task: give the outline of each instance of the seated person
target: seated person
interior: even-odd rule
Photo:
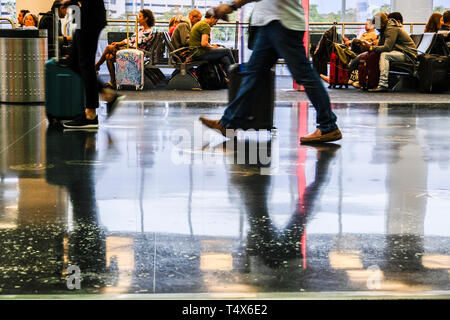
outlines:
[[[25,23],[24,18],[26,14],[31,13],[29,12],[31,11],[27,10],[24,9],[20,11],[17,18],[18,24],[18,28],[21,28],[25,26]]]
[[[38,27],[39,30],[45,29],[47,30],[48,40],[47,45],[48,43],[48,57],[50,58],[55,57],[56,49],[54,43],[54,10],[58,7],[58,14],[60,19],[62,19],[67,15],[68,7],[57,6],[62,2],[59,0],[55,0],[52,5],[51,10],[49,11],[40,19]],[[72,40],[72,36],[66,36],[68,37],[63,36],[62,30],[61,21],[59,21],[58,31],[59,43],[63,43],[64,47],[68,45],[68,42]]]
[[[366,42],[372,45],[377,45],[378,43],[378,35],[376,34],[374,24],[373,26],[369,20],[368,20],[365,25],[365,29],[366,31],[360,36],[358,40],[361,41]],[[351,46],[353,42],[357,42],[355,38],[352,42],[348,38],[344,37],[343,39],[344,43],[348,46]],[[354,52],[358,54],[361,52]]]
[[[178,25],[183,17],[184,16],[178,15],[173,17],[172,17],[170,21],[169,22],[169,32],[168,32],[170,37],[172,37],[172,35],[175,29]]]
[[[351,73],[358,69],[360,58],[360,54],[366,51],[362,47],[362,43],[373,45],[377,45],[379,42],[379,38],[375,31],[375,27],[369,19],[366,23],[365,28],[366,32],[363,33],[359,39],[354,39],[351,41],[344,37],[343,40],[346,45],[351,47],[351,49],[354,53],[359,55],[350,61],[349,66],[349,73]],[[319,76],[329,84],[329,77],[322,74]],[[358,87],[358,83],[351,80],[349,80],[349,84]]]
[[[189,38],[192,27],[198,22],[202,19],[202,15],[200,11],[196,10],[192,10],[189,14],[189,19],[183,17],[178,25],[175,29],[171,37],[171,43],[175,50],[181,48],[189,46]]]
[[[442,15],[441,22],[441,26],[439,30],[440,31],[450,31],[450,10],[448,10]]]
[[[372,21],[375,25],[375,21],[379,21],[379,27],[378,31],[383,34],[384,40],[384,44],[378,46],[364,45],[368,51],[380,53],[380,75],[378,87],[373,89],[369,89],[370,92],[384,92],[388,90],[389,65],[391,61],[409,61],[417,59],[417,50],[415,44],[411,38],[403,28],[401,24],[394,19],[388,19],[387,15],[383,13],[375,15]]]
[[[197,23],[191,30],[189,41],[189,46],[194,48],[193,59],[196,60],[204,60],[209,62],[222,64],[227,77],[229,76],[229,67],[235,63],[234,57],[230,49],[210,44],[211,34],[211,27],[217,24],[218,20],[214,15],[214,11],[210,10],[205,14],[205,18]]]
[[[130,48],[136,48],[136,34],[132,34],[134,35],[129,39],[125,39],[120,42],[115,42],[111,44],[106,47],[103,54],[95,66],[98,73],[102,64],[106,61],[108,69],[110,76],[110,81],[103,86],[108,87],[116,88],[115,68],[115,64],[114,66],[117,51],[127,48],[127,41]],[[140,26],[138,32],[138,48],[141,50],[148,50],[148,44],[152,37],[152,28],[155,23],[155,18],[152,11],[147,9],[144,9],[139,12],[138,22]]]
[[[430,17],[425,27],[424,33],[437,33],[441,27],[441,21],[442,15],[438,13],[433,13]]]
[[[397,22],[403,26],[403,17],[400,12],[393,12],[389,14],[388,15],[388,19],[393,19],[397,21]]]
[[[24,19],[25,24],[24,29],[32,29],[37,30],[38,23],[38,19],[36,15],[30,13],[26,14],[26,15]]]

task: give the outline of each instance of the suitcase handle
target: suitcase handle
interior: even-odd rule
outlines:
[[[127,14],[127,49],[129,49],[129,17],[133,16],[136,17],[135,24],[135,35],[136,35],[135,39],[136,49],[138,49],[138,42],[139,38],[138,29],[138,15],[134,14]]]

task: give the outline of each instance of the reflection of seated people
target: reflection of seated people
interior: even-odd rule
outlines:
[[[115,67],[114,63],[115,63],[117,51],[127,48],[127,41],[130,48],[135,48],[136,44],[136,34],[132,34],[134,35],[129,39],[125,39],[120,42],[115,42],[107,46],[103,54],[95,66],[98,73],[102,64],[106,61],[108,69],[110,76],[110,81],[104,85],[107,87],[116,88]],[[140,26],[138,32],[138,48],[141,50],[148,50],[148,45],[152,37],[152,28],[155,23],[155,18],[152,11],[145,9],[140,11],[138,19],[138,22]]]
[[[217,24],[218,20],[212,11],[208,11],[205,15],[205,18],[197,23],[191,30],[189,41],[189,46],[194,48],[193,59],[196,60],[203,60],[215,63],[219,63],[223,65],[225,73],[228,75],[229,67],[235,63],[234,57],[230,49],[210,44],[211,36],[211,28]]]
[[[38,19],[36,15],[29,13],[25,16],[24,20],[25,24],[24,29],[38,30],[37,29],[38,23]]]

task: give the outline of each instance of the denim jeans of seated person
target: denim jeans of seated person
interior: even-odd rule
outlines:
[[[228,71],[231,65],[235,63],[236,63],[233,55],[231,50],[227,48],[218,48],[216,49],[211,49],[209,50],[205,53],[195,58],[197,60],[202,60],[212,62],[216,62],[222,64],[227,75],[228,75]]]

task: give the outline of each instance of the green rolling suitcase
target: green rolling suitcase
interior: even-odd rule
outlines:
[[[50,59],[45,66],[45,88],[46,92],[45,96],[46,114],[50,122],[65,120],[70,120],[83,113],[85,109],[85,98],[84,85],[81,77],[67,66],[64,65],[54,59]]]
[[[84,112],[86,103],[85,98],[85,93],[83,81],[79,74],[75,73],[69,66],[65,64],[66,60],[59,58],[59,53],[58,36],[59,32],[58,28],[59,24],[58,8],[55,8],[54,17],[54,39],[48,39],[48,41],[53,41],[55,45],[55,54],[56,56],[47,61],[45,67],[45,98],[46,114],[48,119],[51,124],[63,120],[69,120],[73,119]]]

